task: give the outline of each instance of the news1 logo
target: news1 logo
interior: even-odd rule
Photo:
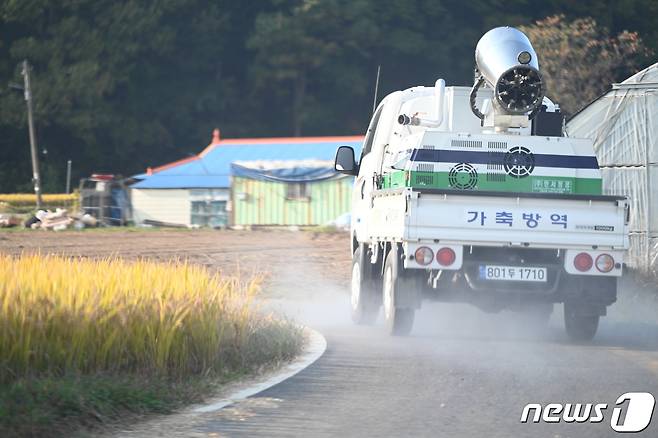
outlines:
[[[604,403],[569,404],[551,403],[544,406],[534,403],[529,403],[523,409],[520,421],[524,423],[533,422],[558,423],[562,421],[566,423],[600,423],[605,420],[608,409],[608,404]],[[640,432],[647,428],[651,421],[655,405],[655,397],[649,392],[629,392],[618,397],[612,410],[610,421],[610,426],[615,432],[633,433]]]

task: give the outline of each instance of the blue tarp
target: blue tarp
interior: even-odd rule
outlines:
[[[247,167],[236,164],[231,165],[232,175],[236,176],[265,181],[286,182],[309,182],[320,181],[338,177],[342,175],[335,172],[334,167],[296,167],[268,169],[262,169]]]
[[[131,186],[135,188],[164,189],[179,188],[228,188],[231,171],[231,164],[237,161],[286,160],[324,160],[333,161],[338,146],[345,145],[353,147],[358,158],[362,145],[362,139],[355,137],[348,137],[343,139],[334,137],[324,138],[309,138],[309,142],[302,139],[270,139],[264,140],[254,139],[252,143],[247,140],[225,140],[214,146],[206,153],[198,159],[173,166],[146,176],[140,181]]]

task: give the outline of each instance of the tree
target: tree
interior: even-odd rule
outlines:
[[[449,8],[443,1],[431,0],[272,0],[276,10],[261,13],[256,19],[253,31],[247,40],[247,47],[255,52],[251,75],[253,87],[251,99],[270,102],[266,106],[277,109],[267,118],[277,118],[294,136],[306,131],[326,131],[350,128],[351,132],[363,130],[369,118],[377,66],[383,66],[383,80],[380,97],[388,92],[420,83],[433,84],[438,76],[460,78],[459,84],[470,81],[473,55],[467,46],[476,42],[480,24],[474,29],[463,23],[478,15],[474,13],[457,15],[458,8]],[[467,56],[454,56],[463,51]]]
[[[26,57],[34,67],[33,76],[37,130],[41,146],[48,150],[48,159],[42,162],[45,190],[63,190],[65,161],[70,157],[79,176],[101,171],[129,175],[142,171],[146,166],[165,162],[197,150],[207,140],[221,113],[235,101],[234,83],[227,73],[231,68],[224,59],[234,26],[245,26],[239,20],[242,10],[229,15],[219,2],[208,3],[201,0],[181,0],[139,1],[80,0],[73,2],[51,2],[47,0],[0,0],[0,87],[20,79],[18,64]],[[13,171],[20,157],[27,141],[25,126],[25,105],[19,92],[5,92],[0,94],[0,186],[0,192],[21,186],[20,172]],[[24,178],[29,182],[29,160],[24,165]]]
[[[600,95],[612,83],[622,79],[638,69],[639,61],[650,53],[637,33],[624,31],[612,37],[607,28],[598,25],[594,18],[581,18],[569,21],[562,15],[555,15],[538,21],[533,25],[519,27],[529,38],[538,54],[540,67],[547,86],[547,95],[558,103],[566,114],[572,115]]]
[[[293,135],[301,136],[305,102],[309,77],[320,67],[328,62],[339,51],[339,44],[335,38],[335,31],[339,29],[340,13],[335,1],[302,0],[287,12],[280,11],[262,14],[256,19],[254,31],[246,45],[257,52],[255,69],[258,82],[256,86],[261,90],[266,87],[279,86],[290,87],[290,124]]]
[[[377,65],[383,67],[378,96],[416,85],[432,85],[439,76],[451,85],[472,85],[473,51],[480,36],[494,26],[522,25],[561,11],[573,22],[559,16],[528,27],[553,94],[557,93],[564,108],[572,112],[602,91],[608,83],[630,74],[644,48],[636,34],[622,29],[640,32],[648,46],[658,51],[657,2],[653,0],[596,1],[592,0],[507,1],[471,0],[314,0],[206,1],[202,0],[0,0],[0,191],[29,190],[31,177],[23,95],[6,85],[21,81],[19,63],[26,58],[32,63],[37,131],[40,146],[49,152],[42,160],[44,191],[63,190],[66,159],[74,160],[74,179],[96,171],[130,175],[143,172],[145,167],[164,163],[198,151],[207,141],[212,128],[221,127],[223,137],[250,137],[288,135],[336,135],[362,133],[370,118]],[[613,33],[593,24],[590,15]]]

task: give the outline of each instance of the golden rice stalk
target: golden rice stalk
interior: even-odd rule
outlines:
[[[246,357],[263,361],[272,359],[271,354],[285,355],[287,351],[298,347],[297,341],[288,342],[294,329],[270,318],[265,318],[255,311],[252,299],[258,288],[259,278],[244,281],[212,275],[205,268],[181,262],[159,263],[144,261],[129,262],[113,258],[97,260],[36,255],[23,255],[19,257],[0,255],[0,381],[37,373],[59,374],[71,372],[127,371],[179,376],[191,373],[204,373],[241,366]],[[263,334],[278,336],[276,344],[261,341]],[[259,351],[253,350],[257,337]],[[272,352],[262,347],[272,344]]]
[[[36,204],[36,194],[26,193],[28,194],[0,194],[0,201],[15,206],[24,206]],[[44,205],[63,206],[71,205],[77,201],[78,196],[75,192],[71,194],[43,194],[42,198]]]

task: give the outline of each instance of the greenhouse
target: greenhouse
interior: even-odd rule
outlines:
[[[630,236],[631,246],[628,258],[628,265],[641,271],[656,273],[658,266],[658,110],[658,62],[618,84],[613,84],[610,90],[578,113],[567,123],[567,132],[569,136],[591,138],[594,142],[594,146],[602,172],[604,194],[627,195],[631,200],[630,222]]]

